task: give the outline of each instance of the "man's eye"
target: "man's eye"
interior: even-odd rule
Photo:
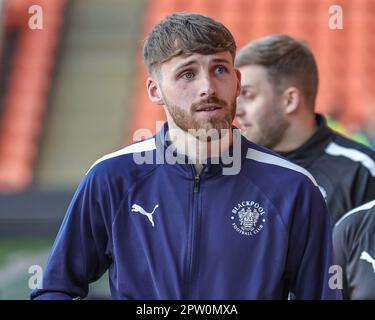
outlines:
[[[225,73],[227,70],[228,69],[223,66],[217,66],[216,68],[216,72],[219,74]]]
[[[193,78],[194,76],[193,72],[186,72],[182,74],[181,77],[183,79],[189,80]]]
[[[255,98],[255,94],[247,91],[242,91],[241,94],[242,97],[246,99],[250,99],[251,100]]]

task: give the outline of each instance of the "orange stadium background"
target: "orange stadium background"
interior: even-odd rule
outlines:
[[[22,252],[19,258],[25,266],[33,262],[33,256],[46,258],[35,253],[49,248],[73,191],[87,169],[97,158],[132,142],[134,131],[143,128],[156,132],[156,121],[164,121],[163,109],[149,102],[146,90],[146,71],[142,59],[142,41],[157,22],[171,12],[186,11],[206,14],[221,22],[231,30],[240,48],[251,40],[273,33],[286,33],[306,41],[316,56],[320,77],[317,105],[318,111],[336,118],[348,132],[366,130],[375,134],[375,58],[375,0],[224,0],[220,1],[208,0],[108,0],[0,0],[1,47],[0,86],[0,234],[0,254],[0,277],[11,274],[17,280],[0,283],[0,288],[22,288],[17,291],[0,290],[0,298],[26,298],[29,289],[23,283],[27,277],[25,269],[19,274],[13,271],[10,257],[16,252]],[[343,29],[331,29],[329,22],[333,15],[332,6],[342,7]],[[41,29],[34,28],[38,13],[38,8],[42,10],[43,23]],[[30,239],[41,238],[34,244]]]

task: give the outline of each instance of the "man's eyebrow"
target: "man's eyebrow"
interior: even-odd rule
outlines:
[[[244,84],[246,85],[241,85],[241,90],[246,89],[250,89],[255,88],[255,86],[250,84]]]
[[[193,59],[193,60],[188,61],[182,64],[175,68],[175,72],[177,72],[182,69],[186,67],[190,66],[197,63],[197,61]]]
[[[230,61],[226,60],[228,59],[218,58],[216,58],[211,62],[215,63],[230,64],[231,64]]]
[[[177,72],[182,69],[189,66],[193,65],[197,63],[197,60],[193,59],[191,60],[186,62],[182,64],[175,68],[175,72]],[[230,61],[227,60],[222,58],[214,58],[211,63],[215,63],[216,64],[218,63],[230,65]]]

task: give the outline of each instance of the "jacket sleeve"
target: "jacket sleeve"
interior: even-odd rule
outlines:
[[[31,299],[66,299],[83,298],[87,295],[89,283],[95,281],[105,272],[109,265],[110,259],[109,232],[104,219],[104,213],[107,209],[108,205],[105,195],[105,181],[96,178],[94,174],[89,174],[83,179],[76,192],[69,206],[53,246],[45,269],[43,273],[43,280],[40,289],[35,289],[31,294]]]
[[[330,277],[334,276],[330,267],[334,265],[334,260],[332,240],[332,231],[329,216],[325,202],[318,188],[311,183],[307,183],[299,191],[299,195],[296,200],[294,215],[291,228],[289,243],[288,266],[288,270],[290,277],[290,290],[296,299],[320,300],[325,299],[332,300],[341,299],[341,290],[335,288]]]
[[[360,166],[357,172],[355,179],[351,185],[351,201],[352,205],[350,209],[357,207],[363,204],[373,200],[375,197],[375,158],[368,156],[368,167]]]
[[[350,293],[348,289],[347,280],[346,273],[347,275],[347,256],[348,256],[347,252],[349,248],[348,244],[345,240],[347,236],[346,235],[347,230],[345,221],[338,222],[340,223],[336,223],[333,233],[333,243],[336,261],[337,264],[342,268],[343,272],[343,298],[346,300],[350,299]]]

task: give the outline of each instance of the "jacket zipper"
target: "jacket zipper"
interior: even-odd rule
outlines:
[[[200,176],[201,175],[197,174],[195,175],[194,188],[194,193],[195,193],[199,192]]]
[[[200,174],[195,174],[195,170],[194,172],[195,176],[194,176],[193,199],[193,210],[191,218],[191,232],[189,241],[190,243],[190,249],[188,258],[187,279],[187,285],[186,283],[187,290],[186,295],[186,299],[191,299],[191,293],[192,277],[194,261],[195,249],[197,226],[196,227],[198,216],[198,194],[200,190]]]

